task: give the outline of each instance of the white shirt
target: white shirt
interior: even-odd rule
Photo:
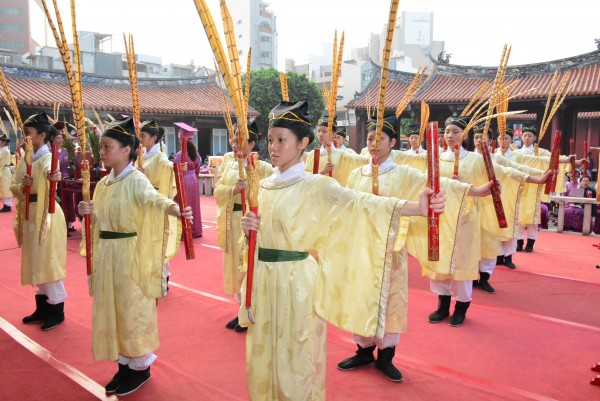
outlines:
[[[323,154],[327,154],[327,148],[323,146],[321,146],[320,150],[320,154],[323,155]],[[332,144],[331,148],[332,150],[332,154],[336,152],[337,151],[341,151],[341,149],[337,148]]]
[[[285,172],[281,173],[278,166],[275,168],[274,172],[271,176],[267,178],[267,181],[272,182],[282,182],[294,179],[308,174],[304,170],[304,162],[300,160],[300,162],[288,168]]]
[[[147,151],[144,156],[146,158],[153,156],[158,153],[160,152],[160,144],[156,144],[149,150],[151,151]]]
[[[48,148],[47,144],[44,144],[35,152],[32,158],[32,161],[36,161],[37,160],[45,154],[50,152],[49,148]]]
[[[454,151],[449,148],[447,150],[443,152],[440,156],[445,160],[454,160]],[[460,147],[459,159],[460,159],[467,155],[470,152],[466,151],[463,147]]]
[[[133,170],[134,170],[133,163],[129,163],[121,172],[116,178],[114,175],[116,170],[112,169],[107,178],[107,183],[109,183],[113,181],[115,181],[123,177],[127,174]]]
[[[534,144],[531,145],[527,147],[525,146],[524,145],[521,149],[522,152],[525,153],[534,153]]]
[[[513,152],[512,152],[509,147],[505,152],[504,155],[505,157],[509,158]],[[500,148],[498,148],[495,153],[498,154],[502,154],[502,149]]]
[[[387,171],[394,166],[394,162],[392,160],[390,156],[388,156],[388,157],[384,162],[379,165],[379,172],[380,174]],[[368,175],[372,174],[372,164],[367,164],[362,167],[362,172],[364,175]]]
[[[409,154],[417,154],[415,150],[412,149],[412,147],[406,151]],[[424,152],[424,148],[423,150],[422,146],[419,146],[418,150],[419,154]]]

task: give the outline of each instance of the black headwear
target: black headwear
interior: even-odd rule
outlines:
[[[450,125],[454,125],[459,127],[464,130],[467,126],[471,119],[471,117],[469,116],[451,116],[446,119],[445,124],[446,126]]]
[[[386,134],[391,138],[397,138],[396,129],[395,131],[397,120],[394,114],[383,118],[384,119],[382,128],[382,132]],[[368,120],[366,126],[368,132],[375,131],[377,127],[377,119],[373,118]]]
[[[10,143],[10,138],[8,137],[4,134],[0,135],[0,141],[2,141],[6,143],[6,144]]]
[[[248,133],[249,137],[249,142],[257,142],[259,138],[259,134],[260,132],[255,118],[254,118],[250,120],[249,120],[247,124]],[[236,131],[236,134],[238,130],[238,126],[236,122],[233,127],[235,133]]]
[[[125,146],[129,146],[132,148],[132,152],[135,152],[139,146],[139,139],[135,135],[135,128],[133,116],[128,118],[118,119],[108,124],[103,134],[103,136],[109,137],[118,141]]]
[[[336,134],[344,137],[345,138],[347,137],[346,128],[342,127],[341,127],[337,130]]]
[[[530,132],[537,136],[537,128],[533,125],[523,125],[522,130],[523,134],[525,132]]]
[[[308,101],[306,100],[295,102],[289,102],[281,101],[278,105],[273,108],[269,114],[269,128],[273,128],[277,127],[286,128],[292,131],[300,138],[306,137],[309,138],[309,143],[314,140],[314,134],[311,125],[310,115],[308,109]]]
[[[418,124],[413,124],[409,125],[407,134],[408,136],[415,135],[420,135],[420,125]]]
[[[317,125],[318,126],[328,127],[328,122],[329,118],[328,114],[325,114],[318,120]],[[333,123],[332,128],[335,133],[337,130],[337,121],[335,115],[333,118]]]
[[[38,131],[47,132],[46,130],[52,125],[49,120],[48,116],[44,111],[36,113],[27,118],[23,123],[23,127],[35,127]]]

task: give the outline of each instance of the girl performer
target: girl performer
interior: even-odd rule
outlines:
[[[334,179],[306,173],[300,156],[313,137],[307,103],[305,99],[296,103],[282,102],[271,111],[268,135],[269,151],[275,171],[271,177],[261,181],[258,191],[259,215],[249,212],[242,218],[243,231],[256,230],[258,253],[255,267],[251,311],[242,306],[239,316],[240,325],[249,327],[246,344],[247,358],[247,376],[250,398],[254,400],[325,400],[326,336],[326,320],[343,329],[363,335],[383,337],[386,321],[379,318],[386,307],[392,260],[391,256],[399,229],[401,216],[426,215],[429,190],[422,191],[419,203],[371,195],[342,188]],[[443,212],[445,198],[435,197],[431,207],[438,212]],[[250,311],[254,317],[254,324],[250,324]],[[242,300],[245,291],[242,285]]]
[[[66,240],[67,236],[65,218],[61,208],[57,204],[53,214],[48,214],[49,190],[49,181],[59,182],[61,178],[60,171],[50,172],[52,155],[49,149],[58,132],[51,124],[45,111],[31,115],[24,123],[24,136],[30,138],[33,147],[32,174],[27,176],[25,159],[21,159],[16,172],[11,189],[18,202],[14,220],[14,227],[18,242],[22,249],[21,270],[21,284],[36,286],[36,308],[33,314],[22,319],[25,324],[43,322],[41,330],[49,330],[64,322],[64,302],[67,297],[64,285],[64,279],[66,275]],[[29,219],[25,221],[25,202],[23,189],[24,185],[30,185],[29,212]]]
[[[192,234],[193,238],[202,237],[202,224],[200,206],[200,196],[198,180],[198,174],[202,164],[202,160],[193,142],[188,140],[187,147],[187,163],[186,170],[184,174],[184,182],[188,204],[191,206],[194,217],[194,222],[192,228]],[[180,150],[175,156],[174,161],[176,163],[180,163],[182,156]]]
[[[0,135],[0,203],[2,203],[2,208],[0,209],[0,213],[6,213],[12,211],[12,192],[10,191],[10,187],[12,179],[12,174],[9,167],[11,164],[11,153],[9,148],[10,138],[3,134],[4,135]]]
[[[214,193],[218,208],[217,221],[217,241],[223,252],[223,277],[224,291],[226,295],[235,297],[236,301],[240,304],[240,289],[246,272],[240,270],[240,248],[237,243],[242,236],[241,219],[242,215],[241,194],[242,189],[247,189],[247,180],[239,178],[239,162],[235,159],[230,159],[227,163],[222,165]],[[247,163],[247,155],[256,149],[259,130],[256,122],[253,118],[248,124],[249,137],[242,152]],[[273,170],[270,164],[260,161],[260,178],[266,178],[272,174]],[[241,332],[247,330],[238,324],[238,316],[226,324],[226,328]],[[239,150],[237,123],[234,129],[234,135],[229,141],[235,153]]]
[[[90,292],[94,299],[92,321],[92,352],[95,360],[107,359],[118,362],[118,371],[105,388],[106,392],[122,396],[135,391],[150,378],[150,366],[157,358],[154,352],[159,347],[156,305],[156,299],[166,294],[166,277],[162,267],[168,257],[173,256],[173,250],[167,246],[171,225],[179,225],[180,210],[176,203],[157,192],[147,178],[131,165],[136,159],[139,140],[135,135],[133,117],[115,121],[108,125],[100,140],[100,154],[105,166],[112,169],[111,173],[98,182],[91,203],[80,202],[78,206],[80,215],[92,214],[92,273],[90,277]],[[191,208],[184,209],[183,214],[188,220],[192,220]],[[82,253],[85,253],[85,241],[81,242]]]

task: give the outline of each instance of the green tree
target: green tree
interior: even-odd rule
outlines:
[[[272,68],[252,71],[251,75],[249,104],[261,114],[257,118],[258,126],[262,133],[266,134],[268,126],[268,115],[271,109],[277,105],[282,99],[279,72]],[[290,101],[299,101],[304,99],[308,100],[312,123],[314,128],[318,119],[322,114],[325,108],[324,102],[320,90],[314,82],[309,81],[305,75],[290,72],[288,75],[288,91]],[[245,88],[245,74],[243,78]],[[266,142],[259,141],[261,145]],[[264,146],[261,146],[262,150],[264,151]]]

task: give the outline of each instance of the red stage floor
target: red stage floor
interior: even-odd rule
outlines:
[[[518,269],[497,268],[491,281],[497,292],[492,296],[476,289],[466,323],[461,328],[450,328],[447,323],[432,325],[425,318],[436,307],[436,297],[428,291],[428,280],[422,277],[414,259],[410,263],[410,303],[409,332],[403,335],[394,361],[406,378],[402,383],[391,383],[372,367],[348,372],[337,371],[335,364],[355,351],[350,335],[330,327],[328,350],[327,398],[333,400],[600,400],[600,387],[590,385],[591,365],[600,359],[600,268],[600,250],[591,246],[600,241],[598,237],[541,232],[533,254],[518,253],[515,258]],[[244,335],[225,329],[224,324],[236,315],[237,307],[233,301],[223,296],[220,254],[215,237],[216,210],[213,198],[202,197],[204,238],[195,240],[197,260],[186,261],[183,252],[172,261],[171,290],[168,297],[159,301],[160,347],[157,352],[159,358],[152,368],[152,379],[141,389],[127,398],[131,400],[246,400]],[[78,256],[79,232],[69,239],[66,322],[50,332],[42,332],[38,325],[23,325],[20,319],[34,310],[33,288],[20,286],[20,255],[12,231],[12,214],[1,214],[0,219],[0,254],[3,277],[0,287],[0,371],[0,400],[79,400],[106,399],[102,387],[113,376],[116,366],[113,362],[94,362],[91,353],[91,299],[87,294],[84,259]]]

